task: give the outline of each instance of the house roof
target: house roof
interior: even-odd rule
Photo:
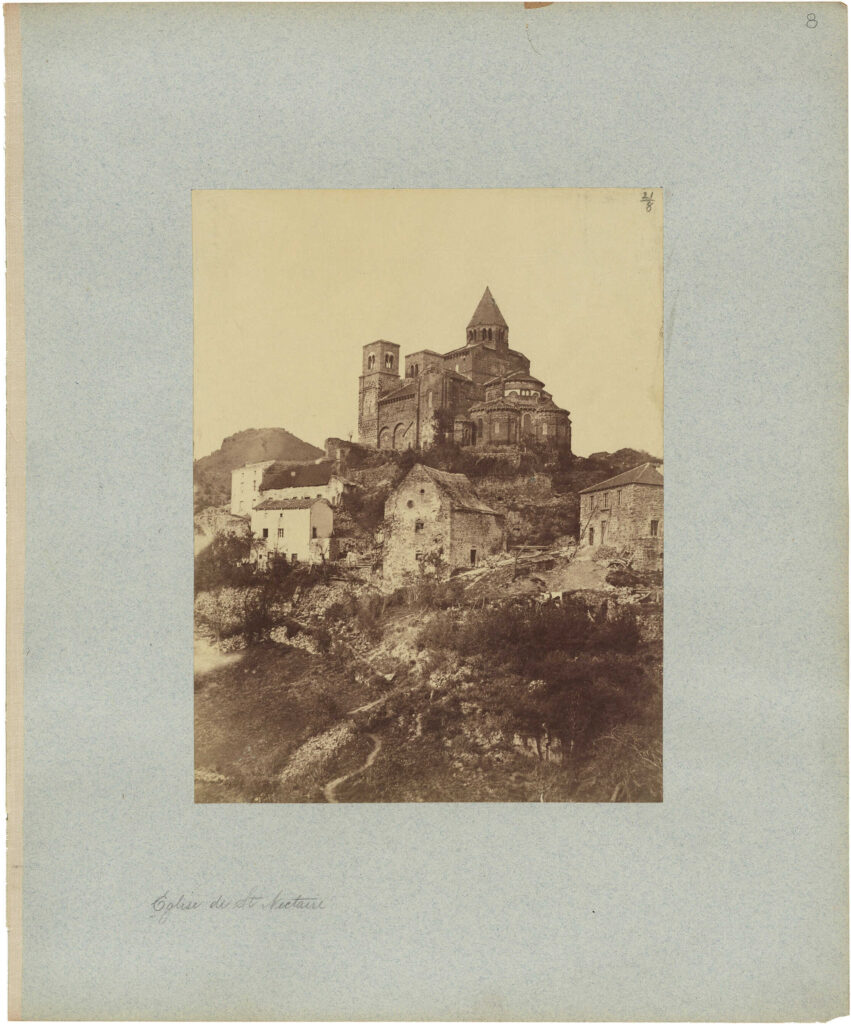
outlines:
[[[480,326],[508,326],[499,309],[488,287],[487,286],[469,323],[468,328]]]
[[[263,501],[254,507],[253,511],[310,509],[315,504],[330,504],[324,499],[313,499],[307,498],[293,499],[272,499],[270,498]]]
[[[578,493],[583,494],[631,484],[635,484],[664,487],[664,479],[654,463],[647,462],[606,480],[600,482],[582,490]]]
[[[265,473],[261,486],[261,491],[276,490],[299,487],[312,486],[326,486],[334,474],[334,462],[329,460],[324,460],[320,462],[291,465],[280,463],[272,463]]]
[[[410,472],[408,478],[423,475],[430,479],[449,500],[450,506],[456,510],[477,512],[496,516],[500,514],[482,502],[476,494],[469,479],[462,473],[451,473],[435,469],[418,463]]]

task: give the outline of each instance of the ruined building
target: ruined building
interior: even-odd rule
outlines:
[[[479,499],[467,477],[463,474],[444,472],[419,464],[414,466],[385,503],[383,573],[385,586],[398,586],[427,574],[448,575],[454,569],[475,567],[483,559],[505,549],[505,519]]]
[[[571,443],[571,424],[569,412],[557,406],[541,381],[530,374],[530,360],[520,352],[509,348],[509,327],[487,287],[466,329],[465,345],[442,354],[428,348],[405,356],[405,376],[400,378],[400,349],[397,343],[379,339],[364,346],[359,389],[359,442],[375,447],[398,450],[426,447],[441,435],[463,445],[498,445],[534,441],[569,452]]]

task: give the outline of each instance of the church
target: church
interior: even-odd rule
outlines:
[[[405,357],[404,378],[400,374],[400,345],[381,339],[363,346],[362,374],[359,380],[359,442],[377,448],[401,450],[426,448],[443,437],[465,446],[488,446],[535,442],[570,453],[571,425],[569,412],[556,405],[540,380],[530,374],[530,361],[524,354],[509,347],[509,327],[487,287],[466,329],[466,344],[443,354],[427,348]]]

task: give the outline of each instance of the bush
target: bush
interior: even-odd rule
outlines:
[[[638,648],[641,638],[639,627],[635,613],[632,608],[625,608],[614,617],[598,625],[594,631],[593,640],[593,646],[598,649],[628,653],[634,652]]]
[[[254,574],[253,568],[248,562],[250,551],[250,538],[227,534],[219,534],[195,557],[195,572],[194,579],[195,593],[214,590],[223,586],[238,587],[247,585],[253,580]]]
[[[239,588],[224,587],[214,592],[203,592],[195,598],[195,621],[210,628],[219,640],[244,633],[247,639],[257,639],[263,636],[271,623],[268,608],[260,588],[253,587]]]

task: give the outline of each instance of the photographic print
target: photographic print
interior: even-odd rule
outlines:
[[[662,412],[662,191],[658,189],[546,189],[194,191],[193,195],[194,318],[195,802],[661,801],[664,488]]]

